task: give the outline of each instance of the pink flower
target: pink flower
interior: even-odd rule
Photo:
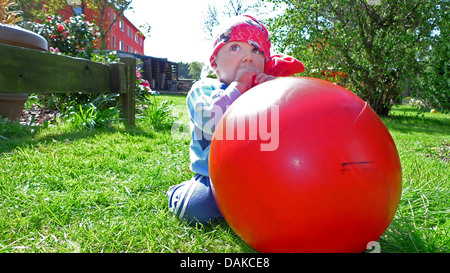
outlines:
[[[50,53],[59,54],[60,54],[60,52],[59,48],[55,48],[51,47],[49,49]]]
[[[57,25],[57,29],[59,32],[63,32],[65,28],[64,29],[64,25],[60,24]]]
[[[150,85],[148,81],[147,80],[144,82],[140,82],[140,85],[147,87],[151,86]]]

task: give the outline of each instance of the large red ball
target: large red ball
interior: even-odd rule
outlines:
[[[372,241],[377,241],[392,221],[401,196],[401,165],[394,141],[379,117],[364,101],[349,91],[330,82],[312,78],[300,77],[277,79],[260,85],[250,90],[237,99],[225,113],[217,126],[210,148],[210,174],[214,196],[225,219],[235,232],[247,243],[259,252],[363,252]]]

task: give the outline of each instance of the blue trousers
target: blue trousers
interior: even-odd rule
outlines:
[[[170,188],[167,193],[169,200],[169,210],[173,213],[180,219],[185,220],[190,224],[195,226],[196,223],[206,224],[213,220],[223,218],[217,205],[211,190],[210,178],[196,173],[190,180],[181,183]]]

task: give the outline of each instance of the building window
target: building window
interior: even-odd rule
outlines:
[[[112,38],[112,47],[115,48],[116,48],[116,38],[114,35]]]
[[[127,45],[127,52],[129,52],[129,45]]]
[[[129,52],[132,53],[133,53],[133,48],[131,46]]]
[[[135,35],[135,42],[138,43],[139,43],[139,38],[137,32]]]
[[[120,49],[122,51],[124,51],[124,42],[123,41],[120,41],[119,45],[120,44],[119,50]]]
[[[113,25],[116,25],[115,18],[116,20],[116,15],[111,9],[111,16],[113,23],[114,21]]]
[[[123,22],[121,19],[119,22],[119,28],[123,31],[124,31],[124,27]]]
[[[130,37],[130,29],[128,25],[127,28],[127,36]]]

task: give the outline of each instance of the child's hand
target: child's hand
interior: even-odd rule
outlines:
[[[255,86],[262,83],[272,80],[276,79],[277,78],[271,75],[268,75],[264,73],[259,73],[255,78],[253,82],[253,86]]]
[[[266,73],[262,73],[254,67],[250,66],[243,66],[245,67],[240,67],[236,73],[235,81],[236,83],[236,87],[240,92],[244,93],[250,89],[251,88],[262,83],[272,80],[276,79],[274,76],[265,74]]]
[[[259,74],[263,74],[256,67],[249,65],[245,66],[240,66],[236,72],[234,83],[236,84],[236,88],[242,93],[244,93],[248,90],[254,86],[254,83],[256,79]]]

